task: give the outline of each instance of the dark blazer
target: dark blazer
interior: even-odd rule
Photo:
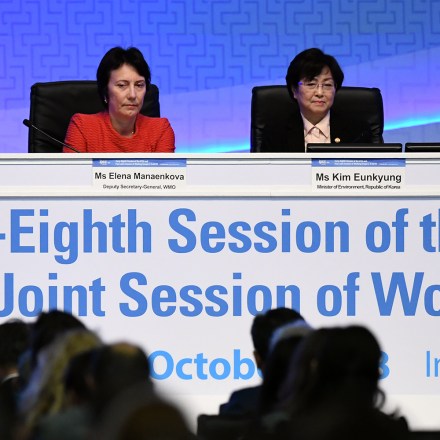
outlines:
[[[13,440],[13,432],[17,418],[17,414],[18,410],[17,405],[18,393],[19,387],[18,378],[14,377],[6,380],[0,384],[0,440]]]
[[[256,413],[258,407],[261,389],[261,385],[253,387],[245,388],[233,392],[230,397],[228,402],[220,405],[219,415],[242,416],[246,416],[251,415]]]
[[[286,122],[274,123],[265,127],[263,133],[262,147],[261,152],[300,153],[305,152],[304,135],[304,127],[302,118],[299,112],[293,119]],[[331,110],[330,115],[330,129],[331,143],[336,143],[336,139],[339,139],[339,143],[383,143],[383,138],[372,133],[367,123],[361,120]]]

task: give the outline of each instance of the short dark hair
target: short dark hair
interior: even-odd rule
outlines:
[[[30,342],[30,328],[28,324],[18,319],[14,319],[6,322],[0,325],[0,366],[3,367],[17,366],[20,356],[28,349]]]
[[[104,105],[107,109],[108,105],[106,102],[108,94],[108,84],[110,77],[112,71],[117,69],[124,64],[126,64],[132,67],[137,71],[139,75],[144,77],[146,82],[146,90],[148,91],[151,80],[151,74],[150,69],[141,51],[135,47],[131,47],[127,49],[118,46],[111,49],[104,55],[98,67],[96,75],[98,88],[98,92]]]
[[[288,376],[283,386],[283,392],[286,401],[291,400],[291,409],[295,411],[308,409],[320,402],[328,402],[327,398],[334,399],[343,398],[345,402],[366,404],[371,407],[381,407],[384,402],[385,395],[379,388],[381,349],[376,338],[366,326],[354,325],[344,327],[324,327],[312,332],[304,339],[291,359]]]
[[[137,345],[125,342],[120,342],[104,346],[95,352],[91,364],[91,373],[95,387],[94,396],[94,409],[97,415],[101,414],[105,409],[106,405],[117,395],[133,386],[144,383],[151,383],[151,371],[147,353],[141,347]]]
[[[269,350],[270,341],[273,333],[276,329],[288,323],[300,320],[304,320],[300,313],[295,310],[283,307],[272,309],[263,314],[257,315],[254,319],[251,329],[251,334],[255,351],[259,354],[264,363],[266,361]]]
[[[289,65],[286,76],[286,82],[289,94],[293,98],[292,86],[296,90],[301,79],[306,78],[307,80],[311,80],[321,73],[322,69],[327,66],[330,70],[336,85],[336,90],[338,90],[342,85],[344,78],[344,74],[338,62],[333,56],[326,54],[321,50],[317,48],[311,48],[303,51],[296,55]]]

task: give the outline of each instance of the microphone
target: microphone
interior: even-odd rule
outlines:
[[[32,124],[28,119],[23,119],[23,124],[27,127],[31,129],[34,129],[47,137],[53,141],[77,153],[81,153],[78,150],[62,141],[59,140],[50,135],[38,127]]]

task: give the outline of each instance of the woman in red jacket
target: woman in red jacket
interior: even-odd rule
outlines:
[[[89,115],[76,113],[71,119],[65,140],[65,144],[72,145],[80,152],[104,153],[108,152],[117,153],[121,152],[140,153],[160,152],[171,153],[175,151],[175,141],[174,132],[167,118],[152,118],[140,114],[146,92],[150,84],[151,78],[150,69],[141,52],[136,48],[132,47],[126,50],[120,47],[114,47],[105,54],[100,63],[97,70],[97,77],[98,91],[106,109],[100,113]],[[64,152],[73,152],[65,147]]]

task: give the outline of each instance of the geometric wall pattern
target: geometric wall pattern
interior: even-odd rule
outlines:
[[[288,63],[296,53],[308,47],[319,47],[336,57],[346,73],[346,85],[379,86],[383,92],[388,136],[394,140],[400,129],[406,138],[411,137],[411,127],[426,126],[423,130],[417,129],[417,136],[438,138],[440,118],[439,82],[440,72],[440,0],[308,0],[166,0],[0,0],[0,152],[27,151],[27,130],[20,122],[29,115],[29,88],[34,82],[72,79],[94,79],[97,65],[104,52],[115,45],[140,47],[150,65],[153,81],[161,91],[162,115],[168,117],[175,130],[177,151],[246,151],[249,147],[250,90],[254,85],[282,83]]]

